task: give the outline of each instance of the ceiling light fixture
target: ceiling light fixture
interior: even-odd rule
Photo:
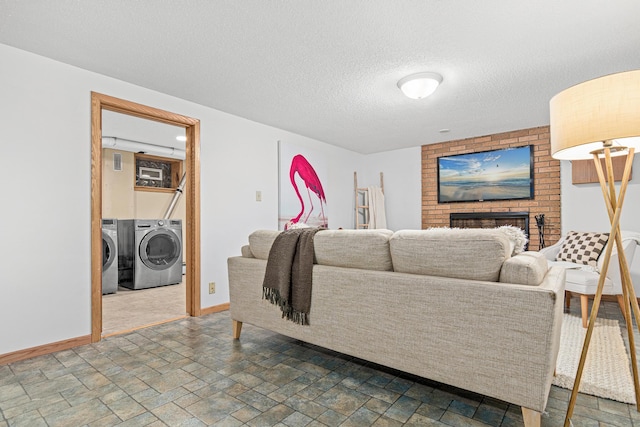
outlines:
[[[436,73],[428,72],[424,72],[407,76],[398,81],[398,86],[407,97],[414,99],[420,99],[425,98],[432,94],[443,80],[442,76]]]

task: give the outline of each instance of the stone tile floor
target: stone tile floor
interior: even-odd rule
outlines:
[[[196,318],[188,318],[105,339],[98,343],[6,365],[0,367],[0,426],[206,426],[418,426],[523,426],[520,408],[489,398],[367,363],[361,360],[313,346],[244,324],[241,341],[231,340],[228,311]],[[640,416],[634,406],[580,394],[573,418],[574,426],[640,426]],[[553,387],[542,426],[561,426],[571,391]],[[602,317],[621,318],[616,303],[604,302],[600,311]],[[579,311],[579,301],[575,299],[571,311]]]

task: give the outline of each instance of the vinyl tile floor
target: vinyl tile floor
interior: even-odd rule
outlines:
[[[523,426],[520,407],[372,364],[245,324],[240,341],[231,339],[231,322],[227,311],[194,318],[186,318],[106,338],[97,343],[0,366],[0,426],[231,426],[466,426]],[[572,420],[575,426],[640,426],[640,416],[634,406],[580,394]],[[545,427],[562,425],[571,391],[553,386],[542,423]],[[601,317],[621,318],[616,303],[602,302]],[[579,301],[574,299],[572,311],[579,310]]]

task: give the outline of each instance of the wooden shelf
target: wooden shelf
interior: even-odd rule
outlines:
[[[182,175],[183,165],[183,161],[178,159],[150,155],[139,153],[135,153],[134,158],[135,171],[134,178],[134,190],[139,191],[162,192],[173,193],[179,185]],[[165,185],[161,186],[149,185],[145,185],[143,180],[138,180],[138,167],[144,164],[146,162],[152,162],[153,167],[163,168],[166,174]]]
[[[599,181],[595,166],[593,160],[574,160],[572,163],[572,184],[598,183]],[[621,181],[627,156],[622,156],[612,157],[612,161],[614,173],[614,181]],[[601,159],[601,163],[604,171],[604,159]],[[629,179],[631,180],[631,174]]]

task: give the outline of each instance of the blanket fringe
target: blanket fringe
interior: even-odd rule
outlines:
[[[285,318],[297,324],[304,325],[309,325],[309,317],[307,313],[302,312],[295,310],[289,305],[287,301],[282,298],[280,292],[276,289],[263,287],[263,299],[267,300],[272,304],[278,306],[282,312],[282,318]]]
[[[263,287],[263,299],[267,300],[272,304],[276,305],[281,306],[282,297],[281,297],[280,293],[277,289],[271,288]]]

